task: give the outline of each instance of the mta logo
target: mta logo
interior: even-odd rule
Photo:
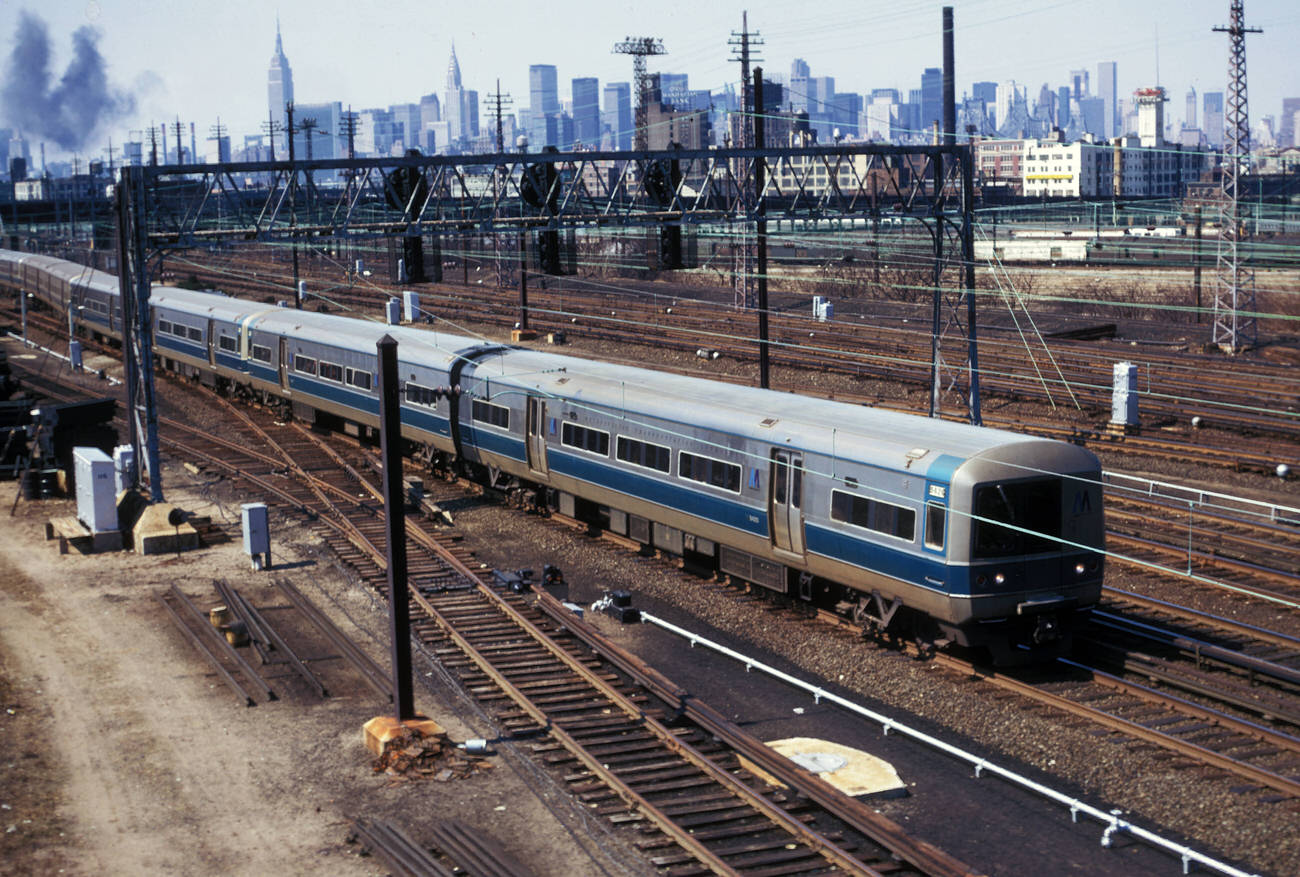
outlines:
[[[1072,512],[1076,516],[1092,511],[1091,492],[1086,489],[1082,489],[1075,492]]]

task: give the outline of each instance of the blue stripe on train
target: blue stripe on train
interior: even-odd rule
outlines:
[[[768,536],[767,510],[747,505],[737,500],[729,500],[682,485],[677,485],[621,468],[597,462],[550,447],[548,451],[548,464],[553,471],[703,518],[764,538]]]

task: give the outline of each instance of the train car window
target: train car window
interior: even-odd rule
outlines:
[[[794,508],[801,508],[801,503],[802,481],[803,470],[801,466],[794,466],[792,472],[790,505]]]
[[[251,347],[251,355],[253,359],[262,362],[270,363],[272,360],[272,352],[271,348],[254,344]]]
[[[741,482],[741,469],[739,465],[693,454],[684,451],[679,454],[678,476],[733,492],[739,493]],[[777,489],[782,490],[782,496],[776,501],[784,503],[784,479]]]
[[[562,424],[561,437],[562,444],[578,448],[607,457],[609,453],[609,433],[602,431],[584,427],[572,423],[566,422]]]
[[[616,455],[618,459],[630,463],[668,473],[671,467],[671,450],[667,447],[621,436],[617,438],[616,449]]]
[[[773,498],[775,503],[783,505],[787,503],[787,485],[788,481],[787,464],[779,460],[776,464],[773,485],[774,494]]]
[[[218,339],[218,343],[221,350],[235,353],[238,349],[238,343],[236,338],[232,336],[221,335]]]
[[[915,510],[837,490],[832,490],[831,516],[833,520],[910,541],[914,540],[916,514]]]
[[[438,399],[435,389],[408,382],[405,387],[405,398],[408,403],[430,407],[435,407],[437,403]]]
[[[304,356],[299,354],[294,356],[294,367],[296,371],[307,374],[313,375],[317,374],[317,360],[311,357]]]
[[[190,327],[187,329],[188,339],[196,341],[202,341],[202,332],[199,328]]]
[[[926,509],[925,546],[932,549],[942,550],[945,542],[946,510],[944,506],[934,503],[928,503]]]
[[[472,403],[471,417],[476,421],[484,422],[505,429],[509,429],[509,417],[510,411],[507,407],[476,399]]]
[[[325,361],[319,361],[319,376],[324,379],[340,383],[343,383],[343,366]]]
[[[973,555],[978,558],[992,558],[1057,551],[1062,548],[1058,540],[1061,532],[1061,483],[1054,478],[986,485],[977,488],[974,495]]]
[[[346,368],[346,383],[364,390],[370,390],[372,385],[372,373],[362,370],[350,368]]]
[[[159,318],[157,322],[157,326],[156,330],[158,333],[171,334],[172,330],[172,324],[170,321]]]

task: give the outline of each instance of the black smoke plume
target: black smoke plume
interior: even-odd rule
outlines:
[[[48,139],[67,150],[76,150],[89,140],[100,127],[134,109],[133,98],[109,86],[103,58],[98,49],[99,32],[88,26],[79,27],[72,35],[73,58],[56,85],[50,70],[50,41],[46,23],[25,10],[20,15],[13,50],[8,60],[4,84],[0,92],[0,106],[7,121],[30,139]]]

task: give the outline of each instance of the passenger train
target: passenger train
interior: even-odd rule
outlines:
[[[223,390],[283,405],[304,420],[348,426],[354,433],[378,428],[377,341],[387,333],[398,341],[404,439],[423,450],[428,461],[534,498],[539,504],[711,570],[843,613],[890,636],[917,636],[987,649],[997,661],[1016,661],[1060,650],[1074,625],[1100,599],[1104,533],[1099,461],[1091,452],[1071,444],[867,407],[572,357],[442,332],[284,308],[208,293],[158,286],[151,293],[153,348],[159,365]],[[0,279],[61,311],[73,306],[82,331],[119,339],[122,319],[116,277],[56,259],[0,250]]]

